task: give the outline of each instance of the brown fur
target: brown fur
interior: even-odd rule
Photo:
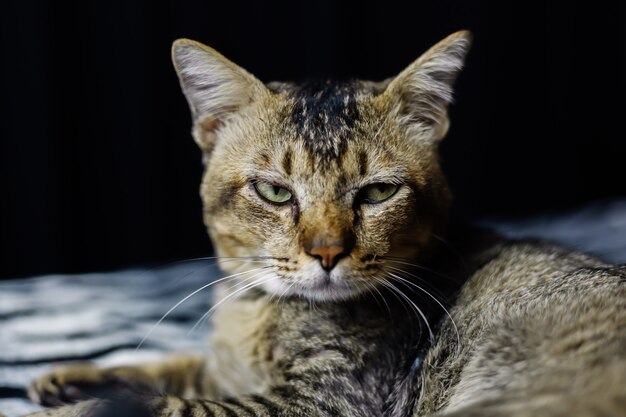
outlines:
[[[491,259],[475,273],[459,295],[453,316],[460,333],[461,346],[457,349],[456,333],[449,322],[445,325],[438,342],[426,357],[421,378],[421,396],[413,415],[420,416],[437,412],[447,416],[579,416],[626,416],[626,268],[608,265],[588,256],[543,244],[520,243],[491,249]]]
[[[626,301],[623,269],[608,266],[592,258],[542,244],[504,242],[496,238],[481,242],[482,233],[460,233],[471,241],[457,255],[438,244],[445,229],[450,196],[438,162],[437,145],[448,129],[447,111],[454,81],[469,45],[469,33],[459,31],[433,47],[396,78],[379,83],[361,81],[264,84],[210,48],[189,40],[176,41],[173,50],[174,62],[193,115],[193,135],[202,150],[206,169],[201,188],[207,226],[224,270],[236,275],[215,289],[217,310],[210,354],[205,358],[178,358],[166,363],[101,370],[90,367],[61,369],[34,382],[30,395],[44,404],[81,397],[81,392],[66,387],[120,383],[136,393],[147,416],[419,416],[435,414],[496,416],[557,415],[626,415],[624,392]],[[424,291],[433,290],[449,302],[464,281],[453,310],[427,353],[429,331],[443,314],[442,306]],[[373,204],[362,198],[367,186],[378,183],[395,184],[399,189],[387,200]],[[288,190],[293,197],[285,203],[273,204],[254,187],[260,181]],[[325,268],[314,254],[343,250],[333,269]],[[90,412],[116,412],[117,402],[90,402]],[[76,415],[77,407],[52,410],[49,415]]]

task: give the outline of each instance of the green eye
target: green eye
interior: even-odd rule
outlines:
[[[276,185],[261,181],[254,183],[254,186],[259,195],[270,202],[277,204],[281,204],[285,203],[291,199],[292,195],[289,191],[284,188],[280,187]]]
[[[375,183],[367,186],[361,189],[362,201],[368,204],[374,204],[382,202],[388,199],[395,194],[399,186],[394,184],[380,183]]]

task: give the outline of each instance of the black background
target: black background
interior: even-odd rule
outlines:
[[[215,48],[265,81],[317,77],[351,77],[382,79],[399,72],[429,46],[454,31],[468,27],[475,33],[475,42],[465,70],[457,84],[457,103],[452,109],[452,129],[441,150],[460,211],[469,217],[517,216],[572,207],[591,201],[626,195],[624,115],[626,108],[626,8],[618,3],[560,7],[556,2],[544,2],[540,7],[471,1],[379,2],[374,6],[325,0],[292,3],[288,6],[260,2],[168,1],[24,1],[7,1],[0,4],[1,46],[0,251],[0,278],[50,273],[114,269],[133,265],[154,264],[211,253],[203,224],[198,190],[201,171],[201,156],[190,136],[190,116],[170,62],[170,43],[178,37],[191,37]]]

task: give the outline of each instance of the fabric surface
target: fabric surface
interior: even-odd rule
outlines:
[[[212,260],[184,262],[149,270],[130,270],[114,272],[77,275],[54,275],[21,280],[0,282],[0,411],[8,417],[17,416],[40,409],[26,399],[24,389],[32,379],[51,368],[54,364],[88,360],[104,366],[143,362],[155,360],[172,351],[199,351],[205,349],[204,341],[209,330],[208,324],[203,323],[190,333],[195,323],[209,308],[210,287],[199,292],[177,307],[151,332],[156,322],[181,299],[222,275]],[[518,221],[491,220],[482,222],[511,237],[536,237],[551,240],[573,248],[593,253],[608,261],[626,264],[626,199],[594,204],[569,213],[552,214]],[[135,348],[150,331],[149,336],[140,349]]]
[[[24,389],[32,379],[49,369],[55,364],[89,360],[103,366],[152,361],[171,351],[202,351],[209,325],[201,325],[190,335],[190,329],[209,307],[209,289],[199,292],[170,313],[154,330],[139,349],[135,349],[142,339],[162,316],[183,297],[211,281],[221,273],[211,261],[186,263],[154,270],[142,270],[68,276],[56,275],[0,283],[0,412],[10,417],[41,409],[25,398]]]

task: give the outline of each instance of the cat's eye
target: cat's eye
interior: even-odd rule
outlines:
[[[260,196],[272,203],[277,204],[283,204],[291,200],[292,196],[291,192],[286,189],[276,185],[263,181],[259,181],[254,184],[254,186],[257,192]]]
[[[395,194],[399,186],[395,184],[381,183],[375,183],[369,185],[362,188],[359,194],[363,203],[372,204],[380,203],[388,199]]]

